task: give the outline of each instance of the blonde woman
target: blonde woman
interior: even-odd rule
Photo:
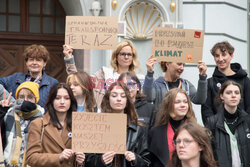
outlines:
[[[92,82],[93,80],[95,86],[93,87],[94,91],[94,93],[98,108],[100,108],[101,102],[107,88],[114,82],[118,79],[121,73],[128,72],[134,72],[135,69],[140,67],[139,63],[137,59],[138,55],[134,45],[131,41],[127,40],[120,42],[117,46],[117,48],[113,51],[111,61],[110,59],[110,64],[113,68],[104,67],[104,66],[99,70],[92,76]],[[63,52],[65,56],[65,58],[67,73],[70,74],[77,71],[72,53],[73,53],[73,49],[72,47],[68,45],[64,45],[64,50]],[[144,76],[137,75],[139,78],[144,79]]]

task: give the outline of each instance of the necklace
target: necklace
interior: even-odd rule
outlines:
[[[236,119],[231,122],[228,122],[228,120],[226,118],[224,119],[225,121],[228,125],[232,125],[236,123],[238,119],[238,117],[236,117]]]

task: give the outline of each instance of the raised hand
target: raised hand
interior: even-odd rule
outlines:
[[[206,76],[207,67],[205,63],[206,62],[200,61],[198,62],[198,66],[197,66],[199,70],[200,74],[200,75],[205,76]]]
[[[13,102],[10,103],[11,95],[12,97],[12,92],[10,92],[8,97],[6,100],[6,90],[4,90],[3,93],[3,100],[0,101],[0,105],[3,107],[11,107],[13,104]]]
[[[149,72],[153,72],[154,70],[154,64],[156,63],[157,59],[152,56],[149,56],[151,57],[147,60],[146,65],[148,73]]]
[[[69,45],[63,45],[63,52],[65,57],[67,58],[71,58],[72,56],[73,51],[73,47]]]

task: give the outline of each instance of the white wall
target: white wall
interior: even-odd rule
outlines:
[[[247,37],[247,0],[226,0],[222,1],[216,0],[211,0],[207,1],[203,0],[183,0],[183,20],[184,28],[191,29],[200,29],[205,30],[204,44],[203,53],[203,61],[205,61],[208,66],[207,74],[210,78],[214,70],[215,64],[212,56],[210,50],[215,43],[226,40],[230,42],[235,48],[234,58],[233,58],[232,62],[237,62],[241,64],[245,70],[248,68],[248,55],[247,48],[248,50]],[[182,77],[190,80],[196,87],[198,82],[198,71],[196,67],[190,66],[191,67],[186,67]],[[195,105],[194,108],[199,122],[201,122],[200,113],[200,106]]]

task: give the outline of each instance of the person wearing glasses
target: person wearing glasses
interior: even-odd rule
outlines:
[[[197,91],[193,84],[189,81],[180,77],[184,70],[184,67],[185,63],[179,62],[178,63],[172,62],[167,62],[161,61],[160,64],[162,71],[165,73],[163,78],[162,76],[155,80],[154,79],[153,74],[154,76],[154,65],[157,61],[157,59],[151,56],[147,61],[146,63],[147,69],[147,73],[145,77],[145,81],[143,87],[143,91],[146,96],[147,96],[148,100],[149,101],[154,103],[157,111],[159,109],[163,99],[168,91],[173,88],[180,88],[186,91],[191,100],[194,104],[202,104],[206,102],[207,93],[207,82],[206,78],[207,78],[206,72],[207,68],[206,64],[202,61],[198,61],[199,77]]]
[[[168,163],[166,167],[218,167],[214,158],[209,136],[206,129],[199,125],[195,123],[189,122],[189,123],[181,125],[177,130],[174,137],[174,144],[176,148],[172,154],[172,158]]]
[[[118,79],[121,73],[126,72],[135,72],[136,67],[140,69],[140,65],[138,60],[137,59],[137,52],[134,45],[131,41],[127,40],[120,42],[117,46],[117,48],[113,51],[111,61],[110,59],[110,64],[112,67],[112,69],[104,66],[99,70],[95,73],[93,75],[91,79],[92,79],[95,84],[93,88],[94,89],[94,93],[98,108],[100,109],[101,102],[106,90],[110,85]],[[64,48],[63,52],[65,56],[66,70],[68,74],[69,74],[73,73],[77,71],[72,53],[74,48],[68,45],[64,45],[63,48]],[[140,75],[137,76],[141,79],[144,79],[144,76]]]
[[[250,119],[249,115],[243,109],[239,107],[239,104],[242,99],[242,92],[240,84],[232,80],[228,80],[222,84],[217,101],[221,104],[220,112],[215,115],[208,118],[206,126],[210,129],[214,137],[213,144],[215,155],[215,157],[218,162],[218,166],[223,167],[250,167],[250,157],[249,159],[250,151]]]
[[[194,111],[193,111],[191,102],[185,90],[178,88],[174,88],[169,90],[163,100],[162,105],[156,119],[155,127],[151,128],[149,132],[149,149],[150,153],[149,158],[151,161],[153,167],[165,167],[167,164],[169,159],[171,159],[172,154],[175,148],[173,144],[173,140],[175,132],[180,125],[189,122],[196,122]]]
[[[142,123],[149,128],[150,128],[153,126],[155,117],[154,112],[154,105],[150,103],[146,100],[146,97],[142,92],[140,80],[138,78],[135,74],[130,72],[125,72],[127,73],[122,73],[118,79],[118,81],[124,83],[127,87],[129,89],[130,95],[135,106],[136,111],[138,115],[138,121]]]

